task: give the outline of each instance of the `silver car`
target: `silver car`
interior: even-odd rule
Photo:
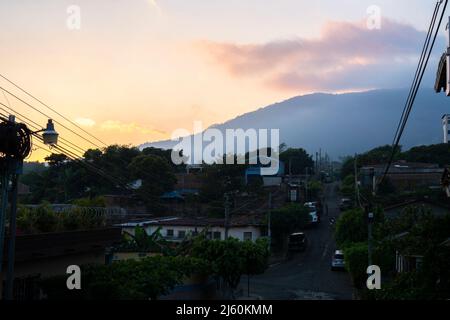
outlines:
[[[343,270],[345,269],[345,265],[344,254],[342,250],[336,250],[333,256],[331,266],[331,270]]]

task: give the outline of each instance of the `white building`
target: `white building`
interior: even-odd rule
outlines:
[[[447,114],[442,117],[442,122],[444,134],[444,143],[449,143],[450,141],[450,115],[448,114]]]
[[[182,241],[186,236],[198,234],[207,228],[207,235],[209,239],[225,240],[225,223],[224,219],[217,219],[201,218],[197,219],[193,218],[166,217],[164,218],[138,222],[132,222],[121,224],[123,232],[133,234],[136,226],[140,226],[144,228],[147,234],[151,234],[160,228],[161,235],[167,240],[177,242]],[[231,219],[228,232],[229,237],[235,238],[241,241],[249,240],[254,241],[263,236],[263,224],[244,217],[240,219]]]

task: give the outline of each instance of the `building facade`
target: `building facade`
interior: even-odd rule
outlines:
[[[159,229],[161,234],[167,241],[180,242],[188,236],[198,234],[205,230],[208,238],[216,240],[225,240],[225,223],[224,219],[194,218],[188,218],[171,217],[139,222],[126,223],[121,225],[123,231],[134,235],[135,227],[139,226],[145,229],[148,234],[152,234]],[[255,241],[263,236],[263,232],[264,226],[260,223],[250,221],[236,220],[229,222],[228,236],[243,241]]]

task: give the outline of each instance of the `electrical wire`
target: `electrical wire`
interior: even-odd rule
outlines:
[[[110,182],[116,187],[118,187],[128,191],[132,191],[126,187],[121,181],[117,180],[110,175],[90,164],[77,158],[63,149],[59,147],[54,146],[53,148],[57,150],[68,158],[86,169],[106,179]],[[38,139],[40,143],[45,145],[38,135],[33,135]]]
[[[9,79],[4,75],[0,73],[0,77],[2,78],[20,90],[24,93],[38,102],[45,107],[61,117],[65,120],[67,121],[77,128],[81,130],[92,138],[99,142],[105,146],[107,146],[107,144],[75,123],[47,104],[33,95],[11,80]]]
[[[430,23],[425,41],[423,45],[422,50],[420,57],[410,89],[404,106],[402,114],[395,133],[394,138],[391,145],[394,145],[400,129],[408,107],[410,101],[412,96],[413,90],[417,84],[417,81],[419,73],[422,68],[425,56],[425,52],[427,51],[431,37],[437,15],[439,11],[440,1],[436,2],[434,11],[432,17],[432,23]]]
[[[87,163],[86,163],[85,167],[89,167],[92,171],[101,175],[105,177],[109,180],[116,184],[129,187],[128,186],[124,181],[120,179],[107,174],[104,171],[97,167],[91,164]],[[83,157],[75,153],[71,150],[69,150],[60,146],[52,146],[56,149],[60,151],[72,160],[76,161],[80,161],[82,162],[79,158]],[[35,130],[39,130],[39,127],[37,127],[17,117],[18,119],[31,128]],[[29,133],[30,133],[40,141],[43,142],[43,138],[36,134],[34,134],[28,129]],[[0,109],[4,110],[3,108]]]
[[[11,96],[29,107],[35,111],[48,118],[50,119],[53,117],[51,117],[37,108],[6,89],[0,85],[0,89],[2,89]],[[100,149],[103,148],[97,144],[93,142],[89,139],[69,128],[60,122],[56,120],[53,121],[58,124],[65,129],[69,131],[73,134],[84,140],[94,146]]]
[[[0,108],[0,110],[2,110],[8,113],[11,112],[16,116],[16,118],[25,123],[34,130],[40,130],[40,126],[34,121],[19,113],[13,109],[6,107],[10,110],[10,111],[7,110],[1,107]],[[74,148],[75,149],[79,149],[75,151],[78,152],[82,155],[87,151],[84,150],[72,143],[62,137],[59,137],[59,143],[68,147]],[[7,107],[4,104],[0,102],[0,105]],[[30,122],[34,124],[34,125],[30,124]]]
[[[396,151],[398,147],[405,128],[419,89],[435,43],[448,3],[448,0],[445,0],[445,3],[441,13],[439,21],[436,28],[431,46],[428,51],[429,42],[431,38],[427,37],[428,41],[425,42],[426,45],[426,49],[422,51],[422,55],[419,61],[419,71],[416,75],[416,78],[413,82],[412,91],[411,89],[412,94],[408,96],[407,105],[403,112],[402,117],[400,120],[396,136],[394,138],[394,142],[392,146],[391,155],[385,169],[384,173],[381,178],[377,184],[377,186],[381,185],[385,179],[388,174],[394,158]],[[433,33],[434,27],[436,22],[437,14],[433,14],[433,18],[430,24],[431,35]],[[437,3],[437,7],[440,7],[443,1],[442,0]]]

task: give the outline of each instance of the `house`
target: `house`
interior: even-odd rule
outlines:
[[[44,278],[54,276],[66,274],[67,267],[71,265],[104,264],[110,261],[109,254],[109,249],[121,241],[121,229],[112,227],[92,230],[69,231],[40,234],[16,235],[15,254],[14,287],[13,296],[14,300],[34,300],[42,298],[39,285],[39,281]],[[5,279],[6,268],[8,261],[8,257],[6,254],[1,276]],[[7,254],[8,250],[9,238],[6,236],[4,249]]]
[[[210,239],[225,240],[225,219],[200,218],[166,217],[162,218],[137,222],[130,222],[119,225],[123,231],[134,235],[134,228],[139,226],[145,229],[147,234],[151,234],[160,229],[161,234],[167,241],[180,242],[189,235],[195,235],[207,229],[207,235]],[[244,241],[249,240],[254,241],[263,236],[263,231],[266,227],[262,223],[259,218],[253,217],[247,217],[243,216],[230,219],[228,234],[231,237]]]
[[[420,163],[416,163],[403,161],[399,161],[392,164],[387,175],[388,181],[391,183],[393,187],[399,191],[413,191],[419,188],[441,188],[441,179],[444,172],[444,168],[440,168],[438,164]],[[362,175],[361,186],[372,189],[375,184],[375,181],[379,181],[384,174],[386,169],[386,164],[379,164],[371,166],[366,166],[361,169],[361,177]]]

